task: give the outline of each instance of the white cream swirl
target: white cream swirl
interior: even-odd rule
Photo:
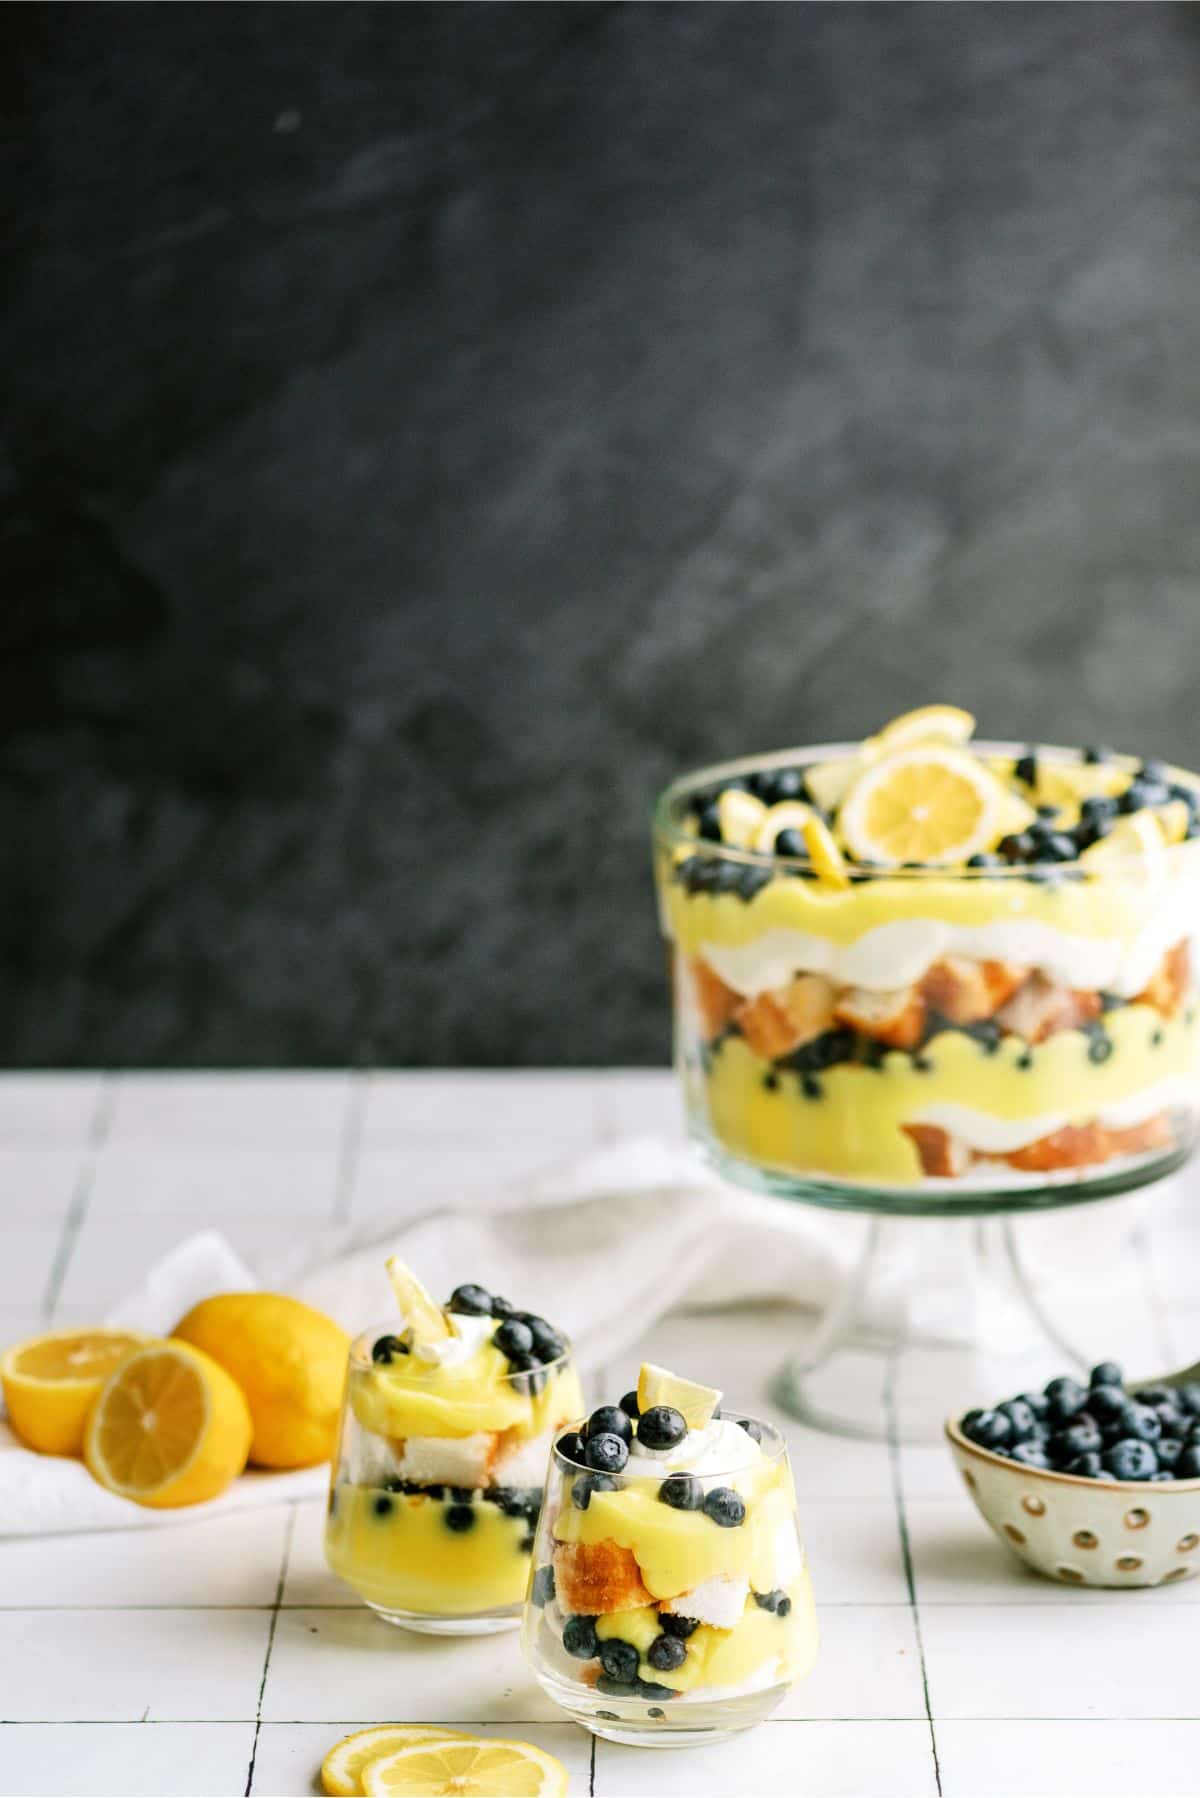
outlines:
[[[762,1451],[758,1442],[731,1419],[717,1418],[701,1429],[689,1430],[679,1443],[672,1448],[657,1452],[648,1450],[635,1439],[623,1472],[627,1475],[663,1478],[672,1472],[689,1472],[701,1477],[735,1474],[746,1471],[762,1459]]]
[[[417,1359],[428,1365],[442,1367],[457,1366],[469,1361],[490,1338],[496,1327],[496,1320],[490,1317],[456,1314],[452,1315],[455,1334],[438,1342],[418,1343],[414,1345],[413,1353]]]

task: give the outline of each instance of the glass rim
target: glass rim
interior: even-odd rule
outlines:
[[[679,803],[701,789],[735,778],[775,768],[804,768],[814,763],[851,757],[862,747],[858,741],[814,744],[744,756],[684,771],[659,792],[653,808],[652,826],[655,843],[669,850],[686,847],[695,855],[761,869],[802,869],[811,866],[808,856],[791,856],[708,841],[686,832]],[[911,867],[847,863],[846,872],[852,885],[866,885],[873,881],[1028,881],[1034,869],[1048,881],[1081,867],[1093,878],[1112,878],[1120,874],[1116,864],[1090,870],[1077,856],[1070,861],[979,867],[933,864]],[[986,755],[1019,757],[1029,753],[1066,764],[1081,765],[1083,753],[1079,747],[972,738],[970,749]],[[1200,775],[1177,764],[1163,763],[1168,778],[1195,789],[1200,800]],[[1113,750],[1105,760],[1127,772],[1136,772],[1145,758]],[[1163,844],[1163,856],[1177,861],[1180,851],[1196,851],[1200,838],[1187,838],[1177,844]],[[1127,858],[1131,868],[1139,864],[1133,852]]]
[[[665,1467],[661,1474],[639,1470],[631,1473],[622,1469],[608,1477],[618,1480],[650,1480],[660,1484],[671,1478],[689,1475],[705,1480],[733,1479],[748,1474],[758,1463],[729,1468],[704,1468],[702,1472],[683,1467]],[[754,1423],[772,1439],[770,1449],[765,1441],[759,1441],[763,1463],[774,1466],[787,1456],[787,1442],[782,1430],[767,1420],[752,1414],[721,1407],[721,1420],[741,1424],[745,1422]],[[551,1465],[584,1473],[598,1473],[602,1471],[575,1460],[560,1451],[559,1442],[564,1434],[580,1429],[587,1421],[586,1415],[560,1426],[556,1431],[551,1447]],[[637,1419],[630,1419],[636,1432]]]
[[[400,1335],[395,1318],[366,1328],[351,1340],[348,1357],[350,1367],[363,1371],[397,1370],[407,1364],[430,1372],[438,1370],[439,1364],[409,1354],[389,1363],[375,1363],[369,1350],[382,1335]],[[552,1360],[538,1363],[527,1369],[512,1368],[499,1376],[502,1383],[509,1384],[519,1380],[526,1380],[539,1373],[555,1376],[574,1360],[574,1342],[556,1326],[552,1326],[567,1344],[562,1354]],[[499,1318],[492,1320],[497,1326],[505,1320]]]

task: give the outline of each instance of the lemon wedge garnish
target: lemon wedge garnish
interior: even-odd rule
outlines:
[[[859,758],[861,765],[871,765],[907,747],[936,743],[961,746],[969,741],[974,731],[976,721],[971,714],[960,708],[943,704],[929,704],[899,715],[874,736],[865,740],[861,747]]]
[[[1186,837],[1190,822],[1190,807],[1182,800],[1172,800],[1160,806],[1153,808],[1153,814],[1157,820],[1165,842],[1170,845],[1182,842]]]
[[[785,830],[792,829],[802,834],[807,824],[815,814],[810,806],[799,800],[781,801],[765,810],[751,846],[757,851],[769,853],[774,852],[777,837]]]
[[[9,1420],[14,1430],[28,1446],[48,1455],[77,1456],[82,1453],[87,1416],[109,1375],[133,1350],[150,1340],[148,1336],[117,1329],[98,1329],[87,1331],[58,1331],[29,1339],[8,1350],[0,1364],[0,1374]]]
[[[386,1261],[386,1270],[403,1322],[418,1343],[432,1343],[446,1340],[457,1334],[450,1315],[437,1305],[423,1284],[399,1257],[393,1256]]]
[[[105,1385],[88,1418],[83,1455],[90,1473],[108,1490],[151,1508],[172,1508],[206,1501],[222,1492],[245,1468],[252,1439],[251,1417],[245,1396],[227,1372],[201,1350],[184,1343],[163,1341],[143,1346],[124,1359]]]
[[[734,787],[723,791],[716,802],[723,843],[742,848],[751,847],[767,813],[765,803],[750,793]]]
[[[646,1361],[638,1372],[637,1395],[639,1410],[643,1412],[656,1405],[671,1406],[682,1414],[690,1429],[702,1429],[710,1423],[723,1395],[720,1390],[687,1380],[658,1365]]]
[[[838,824],[844,841],[857,860],[886,864],[946,865],[966,862],[971,855],[988,849],[998,836],[1002,810],[1003,787],[987,768],[967,751],[949,745],[925,744],[899,751],[867,768],[854,783],[841,808]]]
[[[321,1767],[321,1780],[324,1791],[332,1798],[359,1798],[363,1791],[361,1780],[362,1769],[369,1760],[380,1758],[415,1743],[458,1739],[460,1733],[438,1725],[382,1725],[356,1732],[338,1741],[325,1757]]]
[[[363,1793],[389,1798],[444,1798],[452,1793],[457,1798],[561,1798],[567,1791],[567,1771],[560,1761],[530,1743],[493,1738],[450,1737],[408,1745],[388,1755],[368,1760],[361,1770]]]
[[[833,836],[823,819],[813,813],[803,827],[803,835],[813,869],[824,883],[841,888],[849,887],[850,882],[843,857]]]

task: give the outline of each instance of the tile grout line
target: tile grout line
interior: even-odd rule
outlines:
[[[274,1604],[272,1608],[254,1722],[254,1731],[244,1792],[245,1798],[249,1798],[253,1785],[258,1744],[262,1725],[262,1709],[274,1640],[286,1582],[296,1518],[297,1501],[292,1501],[289,1506]]]
[[[893,1492],[905,1575],[918,1652],[925,1713],[928,1724],[936,1792],[940,1798],[943,1790],[935,1726],[932,1711],[919,1608],[916,1592],[906,1512],[896,1413],[894,1381],[896,1372],[896,1354],[889,1358],[883,1396]]]
[[[353,1070],[350,1077],[350,1086],[340,1134],[338,1159],[332,1217],[332,1224],[346,1224],[350,1221],[360,1153],[364,1131],[370,1077],[370,1070]]]
[[[90,1122],[79,1173],[64,1220],[62,1231],[49,1275],[41,1307],[44,1318],[51,1321],[60,1299],[75,1247],[81,1231],[94,1185],[100,1156],[110,1133],[116,1106],[117,1076],[110,1070],[104,1070],[95,1109]]]
[[[590,1744],[589,1777],[589,1798],[595,1798],[595,1778],[596,1772],[597,1738],[593,1733]]]

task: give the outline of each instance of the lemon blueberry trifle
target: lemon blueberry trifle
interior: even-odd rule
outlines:
[[[558,1436],[550,1470],[526,1612],[524,1647],[537,1676],[554,1700],[597,1733],[617,1739],[676,1745],[751,1726],[773,1711],[789,1685],[812,1669],[817,1645],[814,1604],[797,1526],[794,1492],[783,1439],[769,1424],[720,1414],[721,1393],[645,1364],[636,1389]]]
[[[745,1177],[810,1180],[815,1191],[1009,1188],[1147,1177],[1188,1148],[1196,1115],[1197,1033],[1194,943],[1200,896],[1200,786],[1193,774],[1109,751],[971,744],[974,720],[954,707],[930,706],[902,717],[860,745],[767,757],[678,782],[662,797],[655,832],[662,923],[673,949],[677,1042],[693,1129]]]
[[[370,1606],[392,1621],[423,1629],[468,1632],[503,1627],[517,1619],[527,1575],[553,1432],[581,1409],[581,1392],[566,1337],[543,1319],[472,1283],[458,1287],[446,1307],[437,1306],[410,1270],[394,1258],[387,1267],[401,1316],[392,1327],[366,1331],[351,1347],[340,1439],[330,1495],[325,1547],[329,1564]]]

